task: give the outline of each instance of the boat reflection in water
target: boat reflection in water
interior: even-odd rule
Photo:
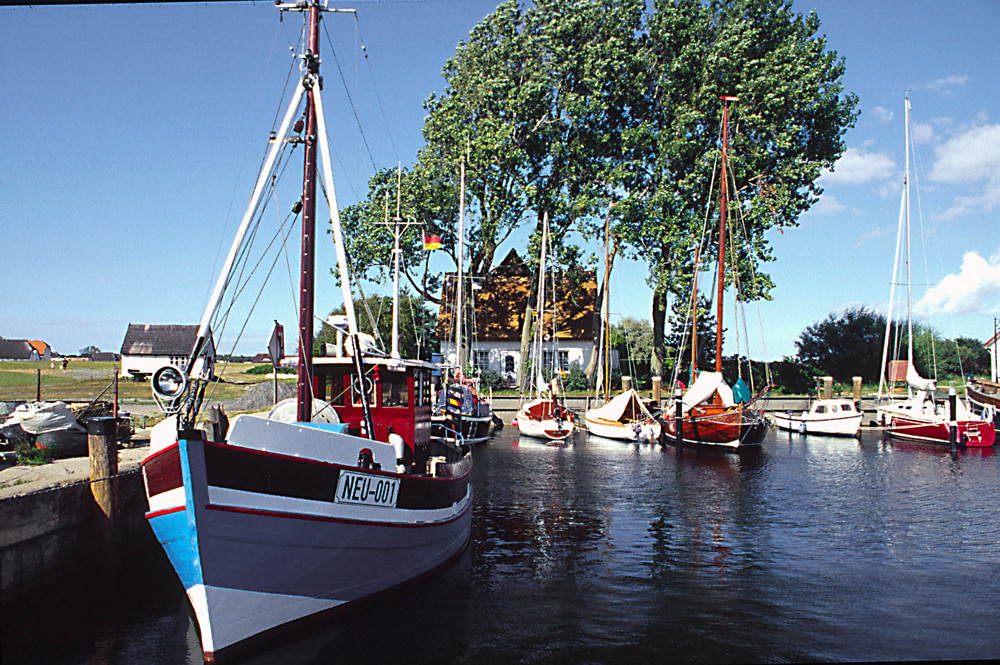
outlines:
[[[515,428],[504,428],[489,444],[476,448],[472,481],[476,486],[471,545],[452,567],[322,620],[301,634],[255,652],[247,662],[257,664],[371,663],[570,662],[621,663],[676,661],[728,663],[950,659],[987,659],[996,656],[995,609],[1000,603],[1000,588],[993,580],[1000,502],[990,500],[1000,482],[1000,462],[991,450],[960,449],[956,461],[940,446],[904,443],[865,432],[861,440],[771,432],[758,452],[738,455],[700,448],[636,444],[577,434],[565,448],[518,440]],[[3,663],[90,663],[99,648],[109,662],[197,663],[201,652],[180,590],[173,585],[149,585],[163,576],[145,574],[140,597],[108,600],[107,611],[94,607],[93,596],[75,603],[65,602],[5,614]],[[391,629],[392,639],[377,637]]]

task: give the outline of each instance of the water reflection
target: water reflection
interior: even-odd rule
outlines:
[[[561,445],[518,437],[507,427],[499,437],[475,449],[473,541],[457,563],[414,584],[330,617],[305,631],[253,654],[248,663],[378,663],[565,662],[626,663],[677,660],[714,663],[837,660],[972,659],[1000,656],[993,618],[1000,596],[995,567],[1000,556],[996,536],[1000,498],[1000,476],[993,450],[961,450],[954,460],[946,447],[898,443],[867,434],[860,439],[771,434],[762,451],[746,455],[605,440],[579,433]],[[95,621],[86,596],[29,611],[4,626],[4,663],[178,663],[197,658],[200,649],[181,589],[169,569],[146,568],[137,583],[107,601],[120,608]]]

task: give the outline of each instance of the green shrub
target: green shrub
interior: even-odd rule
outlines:
[[[257,365],[252,368],[247,370],[244,374],[253,375],[266,375],[275,371],[273,366],[270,364],[266,364],[262,365]],[[297,370],[290,368],[281,367],[277,369],[277,373],[282,374],[295,374]]]

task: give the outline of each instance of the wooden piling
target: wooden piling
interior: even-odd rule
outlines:
[[[87,424],[90,468],[90,487],[96,506],[94,523],[96,539],[99,544],[100,556],[107,562],[113,562],[117,551],[117,521],[119,514],[119,502],[117,481],[118,467],[117,434],[117,419],[113,417],[91,418]]]
[[[631,389],[631,376],[623,375],[622,378],[622,388],[623,392],[627,391]]]
[[[652,376],[652,398],[655,404],[659,404],[661,397],[661,376]]]
[[[858,404],[861,400],[862,384],[862,377],[858,376],[853,376],[853,401]]]

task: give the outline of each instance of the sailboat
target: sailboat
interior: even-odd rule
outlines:
[[[609,372],[610,368],[610,301],[609,297],[610,265],[610,253],[607,248],[608,229],[606,220],[605,233],[605,270],[603,291],[604,297],[604,307],[602,312],[598,365],[601,369],[598,384],[603,383],[604,404],[600,407],[589,409],[585,412],[585,423],[589,432],[600,437],[617,440],[653,442],[658,440],[661,432],[661,425],[658,419],[652,415],[639,394],[632,387],[609,400],[610,390]]]
[[[723,109],[720,211],[717,286],[716,348],[714,372],[701,372],[682,396],[680,403],[681,418],[674,417],[678,406],[676,399],[664,413],[664,431],[670,440],[734,451],[760,448],[767,431],[768,423],[762,411],[751,407],[767,387],[755,396],[744,395],[745,384],[738,380],[739,396],[723,379],[722,364],[723,300],[725,277],[725,253],[728,194],[728,104],[738,98],[722,95]],[[697,337],[697,316],[691,316],[695,332],[693,339]],[[697,303],[697,288],[693,292]]]
[[[921,377],[914,365],[910,260],[910,100],[905,97],[905,136],[904,185],[901,199],[896,251],[881,368],[877,408],[879,422],[892,437],[906,440],[949,445],[951,440],[951,424],[956,423],[958,443],[973,447],[988,447],[994,445],[995,435],[994,425],[980,420],[974,416],[963,401],[957,398],[938,401],[935,397],[936,380]],[[906,266],[906,331],[907,345],[905,358],[890,359],[890,339],[894,333],[892,319],[898,273],[902,261]],[[896,381],[905,383],[907,393],[904,399],[892,399],[893,385]],[[900,252],[904,242],[906,247],[905,253]]]
[[[546,258],[548,229],[547,212],[543,217],[543,228],[540,255],[538,295],[534,333],[532,360],[530,374],[534,379],[532,386],[532,393],[526,402],[522,401],[516,414],[515,419],[521,435],[558,441],[567,439],[575,431],[575,415],[568,409],[560,398],[558,374],[554,375],[550,382],[546,382],[542,374],[543,354]]]
[[[202,318],[197,340],[186,363],[161,367],[153,375],[154,396],[168,416],[152,430],[149,456],[141,463],[149,510],[145,515],[187,593],[199,629],[204,659],[210,662],[290,623],[376,594],[441,567],[462,552],[470,538],[473,492],[470,480],[472,461],[469,449],[430,441],[430,381],[435,366],[426,362],[368,355],[362,347],[351,295],[350,279],[336,199],[319,80],[319,26],[325,3],[311,1],[276,5],[282,11],[303,12],[308,37],[299,80],[256,182],[253,195]],[[206,345],[208,329],[220,306],[282,149],[304,144],[302,275],[300,307],[298,393],[291,417],[242,415],[200,430],[197,418],[209,377],[193,370]],[[328,358],[312,358],[317,161],[321,162],[346,313],[347,355]],[[292,125],[304,103],[305,132],[291,137]]]
[[[454,371],[434,400],[431,435],[433,439],[441,441],[461,441],[469,445],[485,442],[489,438],[494,419],[491,402],[479,394],[477,378],[467,378],[463,375],[461,359],[462,355],[464,307],[462,294],[463,289],[465,176],[465,160],[461,162],[460,185],[460,205],[458,229],[456,285],[456,302],[453,319],[455,336],[456,359]]]

